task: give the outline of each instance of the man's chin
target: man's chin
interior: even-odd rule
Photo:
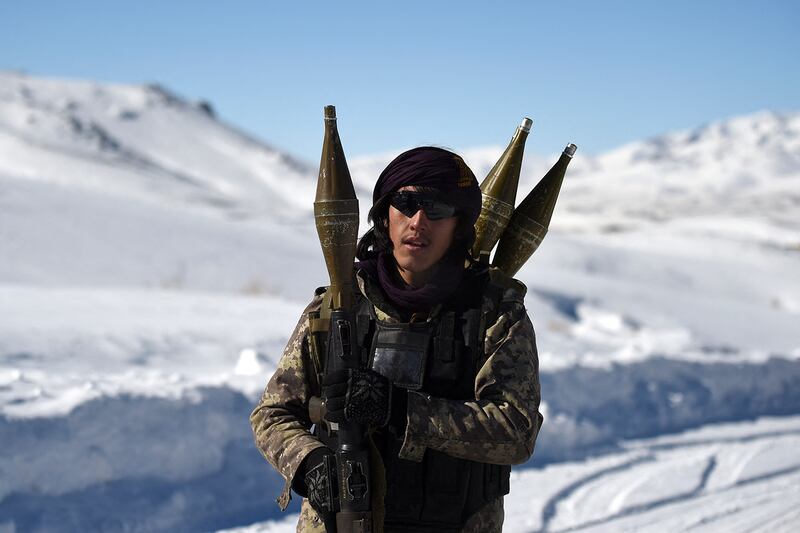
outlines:
[[[404,258],[404,259],[397,261],[398,266],[404,271],[414,274],[420,274],[425,272],[433,266],[427,261],[421,261],[420,258]]]

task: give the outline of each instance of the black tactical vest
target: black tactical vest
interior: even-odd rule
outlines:
[[[468,277],[458,292],[458,297],[445,305],[435,319],[426,322],[396,323],[383,322],[376,317],[372,304],[364,297],[357,312],[357,330],[363,349],[362,356],[364,364],[389,377],[396,386],[427,393],[437,397],[458,400],[474,400],[474,382],[479,366],[484,361],[481,307],[484,291],[492,289],[486,274]],[[460,531],[468,518],[488,502],[509,492],[510,466],[490,464],[455,458],[428,448],[421,463],[398,458],[403,436],[386,429],[373,434],[373,439],[384,461],[387,490],[385,501],[385,526],[387,530],[396,531],[443,533]],[[335,440],[319,434],[329,447],[335,448]]]

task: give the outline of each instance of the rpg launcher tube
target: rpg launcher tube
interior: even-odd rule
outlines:
[[[488,257],[509,222],[514,209],[523,157],[525,143],[533,123],[532,119],[524,118],[505,150],[480,186],[482,194],[482,206],[480,214],[475,226],[476,239],[472,251],[472,255],[475,259],[488,261]]]
[[[359,219],[358,203],[337,128],[335,106],[325,106],[324,111],[324,137],[314,209],[315,222],[330,279],[330,300],[332,309],[349,309],[353,304],[353,266],[355,258]]]
[[[547,233],[554,209],[567,168],[572,159],[577,148],[575,144],[570,143],[564,150],[559,159],[515,210],[507,227],[500,240],[492,264],[506,274],[513,277],[537,249]]]
[[[316,196],[314,205],[315,221],[330,279],[330,308],[326,314],[330,316],[325,371],[359,367],[359,350],[353,314],[354,298],[353,273],[359,218],[357,200],[337,129],[335,108],[327,105],[324,110],[325,129]],[[369,451],[365,436],[365,427],[347,420],[338,425],[336,457],[338,508],[336,515],[336,533],[372,532],[372,526]]]
[[[371,505],[372,497],[370,454],[365,427],[358,423],[346,420],[338,424],[335,455],[338,502],[339,509],[336,513],[336,533],[371,533],[373,529],[373,521]],[[352,311],[341,309],[332,311],[327,354],[326,371],[357,367],[359,363],[359,350],[356,340],[355,320]]]

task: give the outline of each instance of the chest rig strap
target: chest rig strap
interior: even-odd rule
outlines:
[[[317,395],[321,394],[321,386],[324,369],[324,363],[326,359],[327,341],[330,323],[330,297],[326,287],[319,287],[315,292],[316,297],[322,295],[322,301],[319,310],[308,312],[309,332],[303,343],[302,350],[303,356],[308,358],[313,372],[309,372],[310,383],[312,390]]]
[[[438,360],[445,363],[452,362],[454,358],[454,342],[455,314],[452,310],[442,315],[438,334],[434,340],[434,351]]]

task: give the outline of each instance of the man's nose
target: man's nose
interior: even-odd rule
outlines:
[[[429,220],[426,215],[424,209],[420,209],[410,218],[410,224],[412,229],[414,228],[427,227]]]

